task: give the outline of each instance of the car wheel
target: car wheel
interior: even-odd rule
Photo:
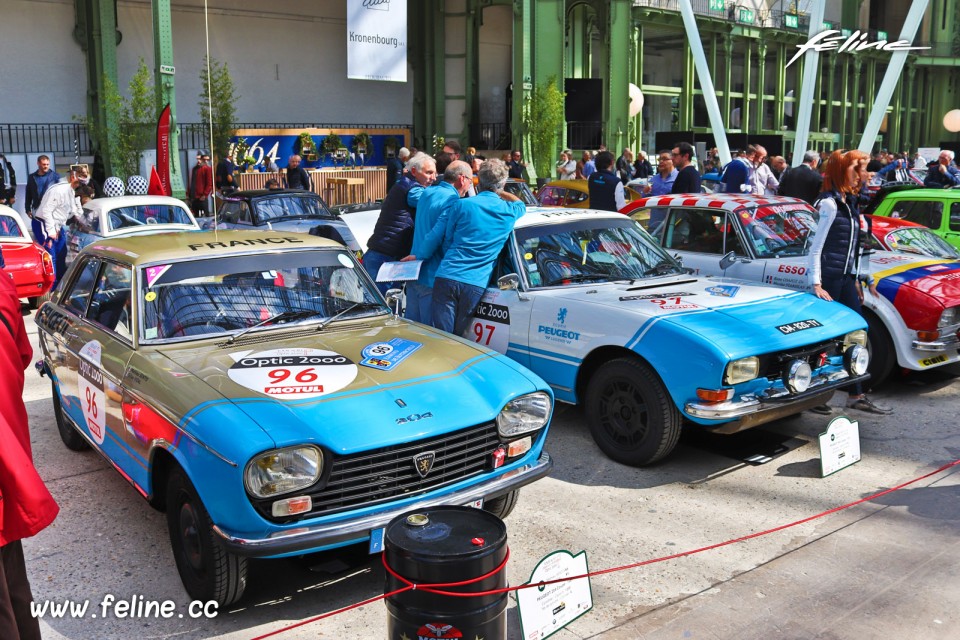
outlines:
[[[177,467],[172,470],[167,483],[166,512],[171,543],[179,574],[188,593],[194,600],[215,601],[221,606],[232,604],[242,597],[247,581],[247,558],[235,555],[225,549],[212,529],[212,522],[194,487],[182,469]]]
[[[60,394],[56,383],[51,381],[54,410],[56,422],[61,439],[67,448],[73,451],[82,451],[87,449],[91,446],[64,415],[60,398]]]
[[[26,300],[28,300],[28,309],[33,310],[37,309],[41,302],[41,297],[31,297]]]
[[[870,385],[876,387],[883,383],[892,373],[897,362],[896,350],[889,333],[879,318],[871,314],[867,314],[868,328],[868,343],[870,355],[870,363],[868,369],[871,376]]]
[[[632,466],[642,466],[654,463],[669,454],[676,445],[681,431],[682,419],[659,377],[645,364],[633,358],[619,358],[607,363],[590,379],[586,396],[586,412],[592,436],[602,451],[613,460]]]
[[[514,490],[504,495],[485,501],[483,509],[500,519],[505,519],[513,510],[518,502],[519,490]]]

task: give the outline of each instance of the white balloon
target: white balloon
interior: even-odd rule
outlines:
[[[960,109],[955,109],[946,113],[943,120],[944,127],[951,132],[960,132]]]
[[[640,113],[644,104],[644,97],[642,91],[637,85],[630,83],[629,86],[629,116],[634,117]]]

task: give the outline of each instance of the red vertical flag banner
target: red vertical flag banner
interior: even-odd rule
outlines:
[[[170,184],[170,123],[171,117],[170,106],[168,103],[162,111],[159,118],[157,128],[157,145],[156,168],[163,191],[163,195],[172,196]]]

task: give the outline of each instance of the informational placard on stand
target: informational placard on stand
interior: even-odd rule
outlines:
[[[421,266],[423,262],[422,260],[413,260],[404,262],[400,261],[383,263],[378,271],[376,281],[379,282],[410,281],[418,279]]]
[[[852,421],[845,416],[839,416],[830,422],[826,431],[819,436],[822,477],[825,477],[857,462],[861,459],[858,422]]]
[[[575,556],[566,550],[551,553],[543,558],[534,569],[527,584],[535,584],[539,586],[516,591],[523,640],[542,640],[550,636],[581,616],[593,607],[592,594],[589,578],[581,578],[549,584],[540,584],[589,573],[586,552],[582,551]]]

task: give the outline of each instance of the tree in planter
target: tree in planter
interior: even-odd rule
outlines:
[[[530,148],[530,154],[537,176],[542,177],[550,177],[559,148],[556,141],[565,120],[564,107],[564,95],[558,88],[556,76],[551,76],[546,83],[536,85],[523,106],[523,122]]]
[[[322,148],[324,154],[330,154],[336,167],[338,160],[341,161],[345,160],[345,156],[340,150],[343,146],[342,141],[336,133],[331,132],[323,139]]]
[[[310,162],[314,162],[318,160],[317,149],[316,145],[311,135],[307,132],[302,132],[294,144],[294,153],[302,156],[305,161]]]
[[[123,178],[139,174],[141,158],[154,139],[158,114],[155,100],[153,75],[141,57],[137,70],[128,84],[129,98],[121,95],[117,87],[108,77],[104,78],[104,100],[112,121],[121,124],[115,131],[107,130],[106,124],[87,117],[73,117],[78,121],[86,125],[98,148],[108,150],[109,166],[105,167],[108,173]]]
[[[234,85],[226,62],[221,63],[214,59],[210,60],[208,77],[206,59],[201,67],[200,80],[202,89],[201,98],[199,102],[201,121],[205,123],[212,123],[212,137],[211,144],[212,150],[217,157],[222,158],[228,156],[231,138],[235,136],[236,104],[237,97]]]
[[[361,165],[364,163],[363,157],[370,155],[373,151],[372,137],[367,133],[365,132],[361,132],[354,136],[352,143],[352,150],[355,155],[355,160],[356,164]]]

